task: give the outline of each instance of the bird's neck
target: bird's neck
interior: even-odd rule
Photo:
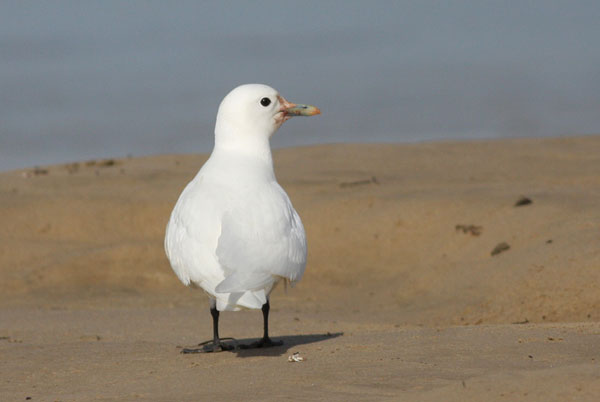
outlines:
[[[273,163],[269,140],[268,136],[254,135],[247,133],[242,135],[230,130],[220,130],[215,132],[215,145],[212,154],[213,157],[226,160],[239,160],[239,166],[255,165],[268,172],[273,172]]]

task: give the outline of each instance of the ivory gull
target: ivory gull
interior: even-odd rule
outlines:
[[[232,345],[221,342],[218,332],[219,312],[225,310],[262,309],[264,323],[264,335],[261,340],[245,347],[263,347],[281,345],[281,341],[272,341],[268,336],[269,294],[279,280],[289,281],[292,285],[300,280],[305,270],[307,250],[306,238],[302,222],[285,192],[275,179],[269,139],[285,121],[294,116],[309,116],[321,113],[315,106],[290,103],[271,87],[259,84],[247,84],[233,89],[221,102],[216,119],[214,148],[209,158],[195,177],[182,192],[173,210],[166,230],[165,249],[173,270],[184,284],[202,288],[210,298],[210,310],[213,320],[213,340],[200,349],[187,349],[183,352],[218,351],[234,349]]]

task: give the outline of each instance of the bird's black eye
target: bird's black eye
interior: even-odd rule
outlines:
[[[261,105],[265,107],[267,107],[271,102],[271,100],[269,98],[265,97],[260,100]]]

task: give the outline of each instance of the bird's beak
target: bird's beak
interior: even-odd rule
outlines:
[[[310,116],[317,115],[321,113],[317,107],[310,105],[296,104],[289,102],[281,96],[279,96],[279,99],[281,107],[280,111],[283,112],[285,120],[286,120],[294,116]]]

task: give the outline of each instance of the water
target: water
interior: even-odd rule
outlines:
[[[289,120],[272,141],[275,147],[338,142],[410,142],[423,140],[600,134],[600,2],[564,1],[483,2],[479,1],[429,2],[304,1],[288,2],[280,1],[254,2],[41,2],[7,1],[0,4],[0,170],[104,157],[211,151],[214,120],[219,101],[231,89],[241,83],[262,82],[277,88],[288,100],[318,105],[324,113],[317,118]]]

